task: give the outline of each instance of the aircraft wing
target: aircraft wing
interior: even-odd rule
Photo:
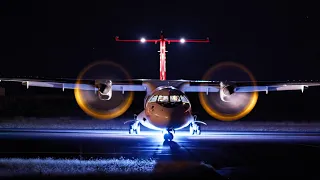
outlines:
[[[28,88],[33,86],[36,87],[58,88],[59,88],[63,90],[66,89],[75,89],[77,88],[83,90],[92,90],[96,91],[99,89],[100,85],[106,84],[108,80],[100,79],[83,79],[77,83],[77,79],[44,79],[46,78],[39,79],[17,78],[0,78],[0,81],[7,82],[18,82],[23,84],[21,85],[25,85]],[[138,80],[113,80],[111,81],[112,85],[112,91],[146,91],[146,87],[143,84],[144,79],[140,79]]]
[[[281,91],[300,90],[302,91],[307,88],[313,86],[320,86],[320,82],[304,81],[254,81],[256,82],[248,81],[226,81],[186,80],[168,80],[171,82],[181,84],[180,89],[184,92],[219,92],[223,88],[228,87],[232,87],[233,92],[256,92]],[[0,81],[9,82],[20,82],[28,88],[33,86],[36,87],[59,88],[63,90],[66,89],[73,89],[78,88],[82,90],[93,90],[98,91],[101,84],[105,84],[109,80],[101,79],[82,79],[80,83],[76,83],[77,79],[64,79],[60,78],[56,79],[39,79],[35,78],[31,79],[25,78],[0,78]],[[112,84],[112,91],[147,91],[147,87],[144,82],[156,82],[160,80],[144,79],[129,79],[127,80],[111,80]]]
[[[282,91],[301,90],[302,92],[309,87],[314,86],[320,86],[320,82],[316,81],[317,82],[309,81],[190,81],[190,83],[189,84],[182,87],[181,90],[185,92],[207,92],[205,93],[214,92],[219,92],[220,89],[225,88],[229,88],[235,92],[264,92],[268,93],[270,91]]]

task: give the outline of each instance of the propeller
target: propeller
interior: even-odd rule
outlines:
[[[98,119],[105,120],[109,119],[113,119],[123,114],[130,106],[132,102],[133,98],[133,92],[125,92],[123,95],[122,92],[112,92],[112,97],[105,100],[98,94],[101,92],[95,91],[81,90],[76,88],[74,92],[78,104],[83,111],[92,117]],[[77,83],[81,83],[81,80],[86,79],[91,79],[95,80],[99,79],[107,81],[117,79],[131,79],[127,71],[120,65],[110,61],[98,61],[88,65],[82,70],[78,77]]]
[[[206,73],[203,78],[203,80],[211,80],[220,81],[220,91],[217,93],[210,93],[207,95],[204,93],[199,93],[200,102],[203,107],[208,114],[215,118],[219,120],[226,121],[232,121],[237,120],[242,118],[252,111],[256,103],[258,98],[258,92],[248,93],[244,93],[234,92],[233,89],[237,87],[235,82],[240,81],[250,81],[254,82],[255,80],[251,72],[244,66],[238,63],[232,62],[222,62],[210,68]]]

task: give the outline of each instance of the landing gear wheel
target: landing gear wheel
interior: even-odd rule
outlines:
[[[129,127],[129,134],[132,134],[134,130],[133,129],[131,124]]]
[[[199,135],[201,134],[201,127],[199,125],[196,131],[196,134]]]
[[[173,139],[173,134],[171,133],[168,133],[164,134],[164,140],[167,141],[172,141]]]
[[[194,135],[195,131],[194,132],[194,128],[192,124],[190,124],[189,131],[190,135]]]
[[[137,122],[134,123],[130,125],[129,126],[129,134],[134,134],[132,133],[139,134],[140,134],[140,124]]]
[[[174,136],[173,135],[172,133],[169,133],[169,140],[172,141]]]
[[[135,133],[138,134],[140,134],[140,125],[138,123],[136,130],[135,128]]]
[[[201,126],[196,124],[190,124],[190,128],[189,131],[191,135],[200,135],[201,133]]]

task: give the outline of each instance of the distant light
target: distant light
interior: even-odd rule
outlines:
[[[140,42],[141,41],[143,43],[147,40],[145,38],[141,38]]]
[[[181,43],[185,43],[185,39],[183,38],[181,38],[180,41]]]

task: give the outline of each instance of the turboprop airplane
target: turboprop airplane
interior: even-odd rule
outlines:
[[[161,31],[160,38],[151,40],[143,38],[139,40],[120,40],[118,36],[115,41],[134,42],[142,42],[140,43],[152,42],[160,44],[160,79],[126,79],[122,80],[110,79],[90,79],[82,80],[80,84],[75,83],[77,79],[46,79],[34,79],[4,78],[0,79],[2,81],[9,81],[20,82],[28,88],[31,86],[53,88],[72,89],[88,90],[97,91],[100,99],[106,101],[111,99],[113,90],[122,92],[135,91],[146,92],[144,103],[144,110],[130,121],[129,134],[139,134],[141,125],[154,130],[158,130],[163,132],[165,140],[173,140],[175,131],[189,126],[190,133],[193,135],[201,135],[201,124],[207,124],[204,122],[198,121],[192,113],[192,108],[191,103],[186,95],[187,92],[214,93],[219,93],[222,101],[227,102],[233,95],[238,93],[257,92],[279,91],[298,90],[303,91],[310,86],[320,86],[319,82],[289,82],[285,81],[281,82],[261,82],[257,81],[253,83],[252,81],[244,82],[231,81],[183,80],[166,80],[166,70],[165,66],[166,56],[166,44],[177,42],[183,43],[190,42],[209,42],[208,38],[204,40],[200,40],[172,39],[174,40],[165,39]],[[156,88],[150,89],[150,83]]]

